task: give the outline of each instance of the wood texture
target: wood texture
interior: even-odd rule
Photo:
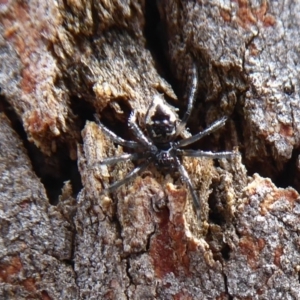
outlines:
[[[149,1],[32,1],[6,1],[0,4],[0,85],[1,89],[0,114],[0,299],[300,299],[299,274],[300,270],[299,229],[300,198],[298,193],[300,122],[299,111],[299,1],[193,1],[163,0],[156,3]],[[222,160],[215,162],[205,159],[184,159],[184,164],[200,194],[202,209],[200,224],[195,218],[189,193],[177,174],[164,174],[152,167],[131,182],[110,195],[102,194],[103,187],[125,176],[134,166],[132,162],[121,163],[114,167],[100,166],[98,162],[105,157],[123,154],[123,149],[113,144],[94,122],[93,114],[97,113],[107,126],[125,138],[132,138],[126,123],[131,110],[136,110],[140,126],[144,129],[143,117],[154,95],[162,93],[170,104],[179,109],[178,113],[181,117],[185,107],[192,59],[196,62],[200,79],[196,104],[188,125],[191,133],[196,133],[224,115],[230,116],[225,127],[195,146],[215,151],[238,148],[241,154],[230,161]],[[77,162],[82,186],[71,180],[64,183],[56,205],[49,203],[49,185],[44,185],[45,177],[38,178],[37,173],[42,169],[48,169],[62,181],[65,155]],[[40,150],[38,156],[32,154],[32,145]],[[39,157],[43,157],[45,165],[40,164]]]

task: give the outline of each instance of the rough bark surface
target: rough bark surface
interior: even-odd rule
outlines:
[[[0,3],[0,85],[1,89],[0,114],[0,299],[300,299],[300,246],[298,221],[300,216],[299,179],[300,108],[299,95],[299,18],[300,4],[296,1],[181,1],[177,0],[153,1],[12,1]],[[143,117],[155,94],[162,94],[170,104],[180,109],[177,114],[182,115],[186,103],[192,60],[197,64],[199,80],[197,101],[188,125],[193,135],[224,115],[230,116],[225,127],[194,147],[215,150],[230,150],[237,146],[241,154],[231,160],[184,159],[184,164],[201,198],[201,220],[196,219],[189,192],[176,173],[165,175],[153,167],[112,194],[103,194],[103,188],[125,176],[135,165],[130,161],[111,166],[99,166],[101,159],[122,154],[124,150],[111,142],[93,120],[95,112],[112,131],[128,139],[132,137],[126,123],[132,109],[137,112],[140,126],[144,129]],[[72,179],[62,175],[67,153],[70,159],[77,160],[82,186]],[[62,191],[54,205],[50,205],[51,178],[61,180]]]
[[[0,143],[0,161],[1,181],[0,185],[1,197],[0,203],[1,209],[0,218],[1,222],[0,253],[1,258],[0,269],[0,299],[47,299],[51,298],[60,299],[75,299],[79,293],[75,281],[75,273],[72,267],[63,261],[72,259],[72,240],[74,232],[73,228],[60,212],[49,204],[44,187],[33,171],[27,154],[19,138],[13,130],[7,118],[1,112],[0,119],[1,136]]]

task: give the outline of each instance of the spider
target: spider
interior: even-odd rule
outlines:
[[[132,141],[125,140],[114,133],[103,125],[96,114],[95,118],[98,124],[106,135],[115,143],[124,147],[133,149],[135,153],[127,154],[127,153],[117,157],[110,157],[102,160],[99,164],[106,165],[112,165],[123,161],[132,160],[144,160],[143,163],[135,168],[122,179],[111,184],[105,191],[111,192],[134,179],[139,174],[142,172],[152,163],[159,169],[169,172],[179,172],[182,181],[187,184],[193,200],[193,206],[200,221],[200,202],[188,173],[180,160],[183,156],[190,157],[205,157],[213,159],[226,158],[232,158],[236,152],[222,151],[224,152],[215,152],[186,149],[181,149],[192,144],[222,127],[228,118],[224,117],[216,121],[203,131],[189,137],[176,141],[177,137],[183,134],[186,128],[187,122],[191,114],[194,105],[198,82],[197,69],[194,63],[192,69],[192,82],[189,93],[187,109],[181,121],[176,114],[160,95],[156,95],[153,100],[146,113],[144,121],[146,128],[146,134],[141,130],[136,121],[136,115],[134,111],[129,118],[129,127],[133,134],[136,140]]]

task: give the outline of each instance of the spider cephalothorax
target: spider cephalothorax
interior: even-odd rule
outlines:
[[[137,141],[128,141],[121,138],[107,128],[101,123],[95,114],[95,117],[103,131],[111,138],[113,142],[122,146],[133,149],[133,153],[129,154],[124,154],[120,156],[107,158],[101,161],[100,164],[105,165],[109,165],[128,160],[144,160],[144,162],[128,173],[125,178],[112,184],[107,190],[112,191],[124,184],[130,181],[149,166],[149,164],[153,164],[158,168],[170,172],[178,171],[182,179],[188,186],[192,196],[194,207],[199,219],[200,217],[200,202],[190,178],[186,170],[181,161],[183,156],[192,157],[206,157],[214,159],[219,158],[230,158],[236,153],[227,151],[221,152],[214,152],[198,150],[181,149],[193,143],[223,126],[226,121],[226,116],[215,122],[205,130],[192,136],[177,141],[176,138],[182,134],[186,127],[187,121],[191,113],[195,99],[197,87],[197,70],[195,65],[193,65],[192,82],[190,90],[187,110],[181,121],[176,115],[175,110],[170,107],[160,95],[155,96],[147,111],[144,122],[147,129],[147,135],[142,131],[136,121],[136,116],[133,112],[129,119],[129,126]]]

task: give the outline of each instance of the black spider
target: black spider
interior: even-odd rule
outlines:
[[[145,159],[144,163],[132,170],[125,178],[110,185],[106,190],[111,192],[131,180],[148,167],[150,163],[153,163],[159,168],[169,172],[178,171],[182,179],[188,186],[193,199],[193,205],[200,220],[200,203],[188,174],[181,162],[181,157],[185,156],[192,157],[206,157],[214,159],[223,158],[230,158],[236,153],[227,151],[221,152],[215,152],[185,149],[180,149],[197,141],[221,127],[225,124],[227,118],[225,117],[215,122],[202,132],[184,139],[177,141],[174,140],[185,131],[186,125],[194,104],[198,79],[196,66],[193,64],[192,73],[192,82],[190,91],[187,110],[182,120],[178,120],[176,114],[160,95],[155,96],[153,101],[148,110],[145,117],[145,123],[147,131],[147,135],[145,135],[136,122],[136,118],[135,113],[132,113],[129,119],[129,126],[137,141],[127,141],[118,136],[103,125],[96,114],[95,117],[99,125],[107,136],[115,143],[125,147],[131,148],[136,152],[131,154],[124,154],[120,156],[103,159],[99,164],[106,165],[111,165],[123,161]]]

